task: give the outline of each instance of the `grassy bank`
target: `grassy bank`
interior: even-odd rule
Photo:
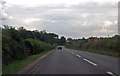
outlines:
[[[84,49],[72,48],[67,47],[65,48],[73,49],[81,51],[91,52],[94,53],[105,55],[116,57],[120,57],[120,53],[108,51],[110,52],[107,51],[101,50],[94,50],[88,49]]]
[[[48,53],[49,52],[51,51],[45,51],[41,53],[36,55],[29,56],[26,58],[22,60],[14,61],[13,63],[6,65],[4,65],[2,70],[2,74],[11,74],[16,72],[28,64],[32,62],[41,56],[42,56]]]

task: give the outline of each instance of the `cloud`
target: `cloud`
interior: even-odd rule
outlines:
[[[104,21],[105,26],[109,26],[113,24],[111,21],[106,20],[105,23]]]
[[[29,18],[24,21],[27,23],[32,23],[30,22],[40,21],[40,19],[38,18]]]
[[[3,16],[8,16],[7,13],[3,12]]]
[[[17,0],[18,1],[14,0],[5,0],[8,2],[6,3],[19,5],[23,6],[21,5],[28,6],[33,6],[31,7],[36,6],[43,5],[54,4],[52,5],[57,4],[62,4],[71,5],[83,2],[89,2],[90,0]],[[117,2],[120,0],[91,0],[92,1],[91,2],[95,1],[100,3],[109,2]]]
[[[100,2],[96,0],[96,2],[89,2],[86,0],[86,2],[78,2],[71,4],[73,3],[60,2],[52,4],[48,2],[47,4],[39,4],[39,1],[37,6],[22,6],[25,4],[20,3],[19,5],[19,2],[15,4],[16,3],[7,2],[3,3],[4,5],[3,17],[2,18],[3,24],[11,25],[18,28],[18,27],[23,26],[27,29],[31,29],[31,30],[35,29],[40,30],[46,30],[49,32],[54,32],[60,35],[63,35],[67,37],[79,38],[83,37],[96,36],[107,36],[109,30],[110,37],[118,32],[116,30],[118,25],[117,23],[117,19],[118,15],[117,11],[118,7],[117,6],[117,2]],[[20,2],[22,2],[21,0]],[[28,2],[27,4],[29,4]]]

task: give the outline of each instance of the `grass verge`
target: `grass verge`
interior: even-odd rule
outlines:
[[[112,51],[107,52],[109,51],[100,50],[96,50],[92,49],[94,50],[88,49],[84,49],[72,48],[68,48],[70,49],[75,49],[76,50],[89,52],[100,54],[105,55],[116,57],[120,57],[120,53],[116,52],[110,52]],[[67,48],[69,47],[65,47]]]
[[[28,64],[34,61],[41,56],[42,56],[48,53],[49,52],[51,51],[49,50],[50,51],[45,51],[39,54],[35,55],[29,56],[26,58],[22,60],[14,61],[13,63],[6,65],[5,64],[2,68],[2,74],[12,74],[16,72]]]

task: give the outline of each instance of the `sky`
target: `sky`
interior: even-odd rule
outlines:
[[[0,24],[5,25],[9,25],[18,28],[21,26],[22,26],[26,29],[31,30],[38,30],[40,31],[45,30],[48,32],[52,32],[57,34],[61,36],[65,36],[67,38],[80,38],[85,37],[85,38],[93,36],[98,37],[103,37],[112,36],[116,34],[118,34],[118,1],[120,0],[3,0],[1,1],[0,2],[0,12]]]

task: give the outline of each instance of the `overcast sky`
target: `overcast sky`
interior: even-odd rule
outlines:
[[[3,0],[1,1],[0,2],[0,7],[2,11],[0,17],[0,23],[2,23],[4,25],[10,25],[17,28],[21,26],[22,26],[29,30],[45,30],[48,32],[53,32],[61,36],[63,35],[64,36],[68,38],[69,37],[74,38],[78,38],[94,36],[100,37],[104,36],[108,36],[108,33],[111,37],[112,36],[118,33],[118,1],[120,0]]]

